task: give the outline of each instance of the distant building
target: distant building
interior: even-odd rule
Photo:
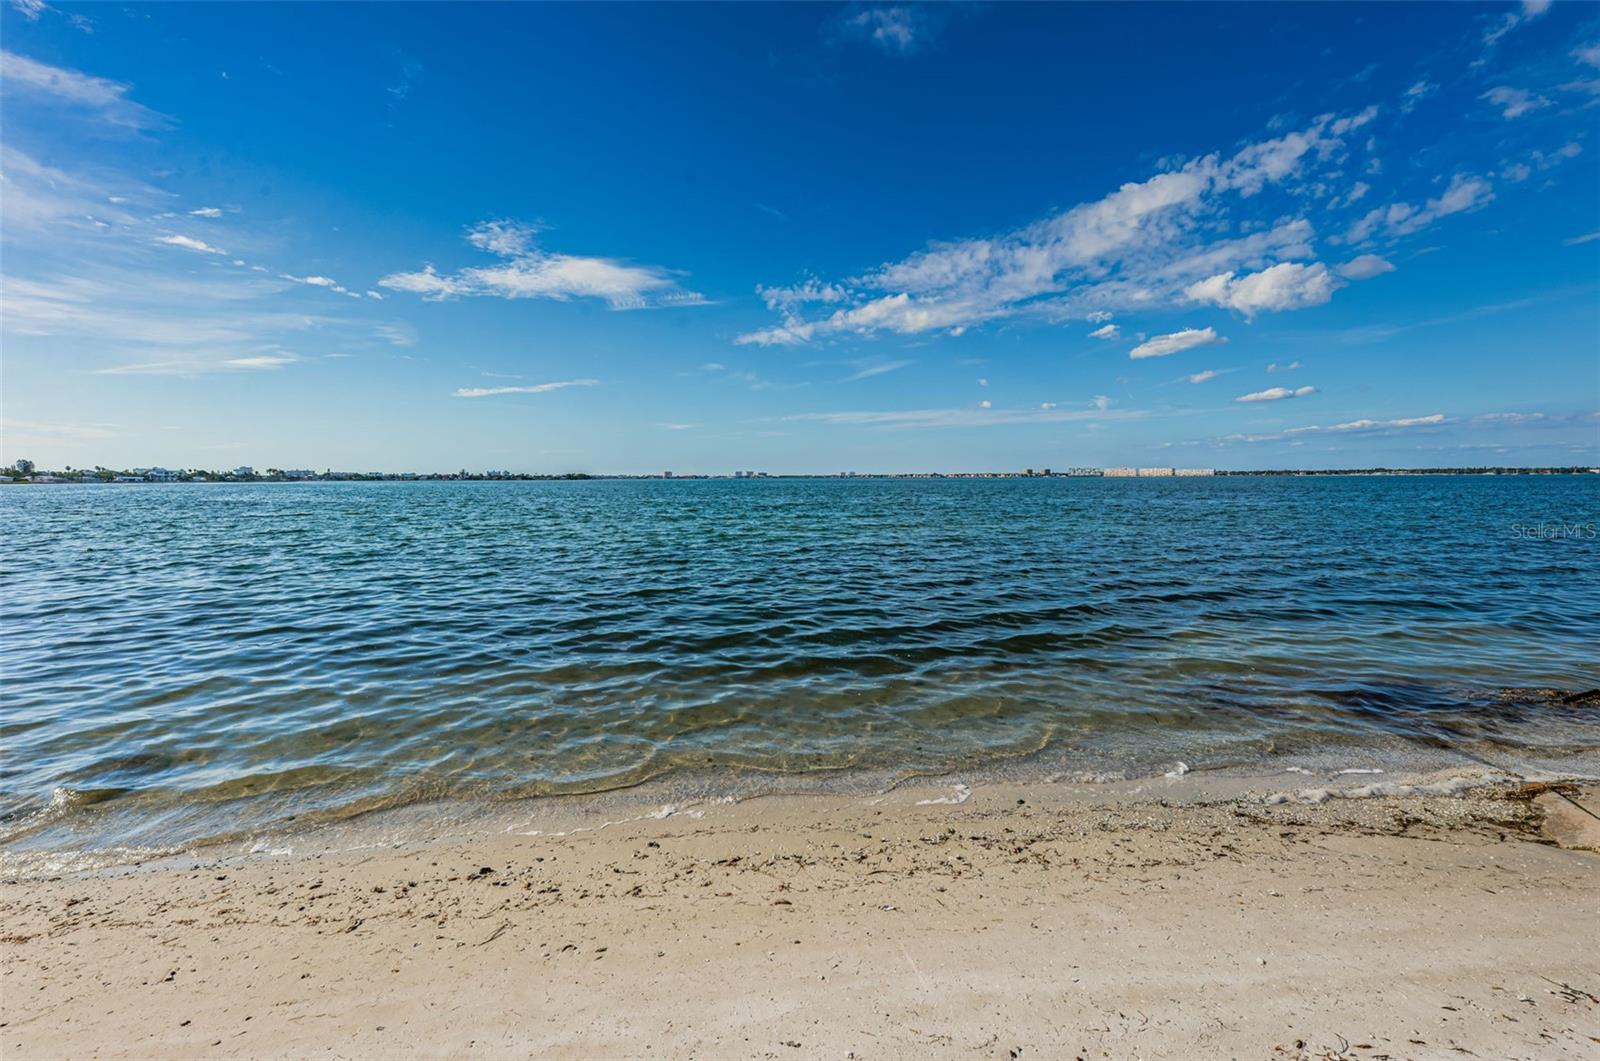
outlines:
[[[284,470],[282,474],[285,479],[294,480],[310,480],[315,478],[316,474],[313,470],[307,469],[294,469],[290,470]]]
[[[1172,477],[1175,473],[1175,469],[1168,467],[1150,467],[1137,469],[1137,477]]]
[[[1073,467],[1068,469],[1064,474],[1076,477],[1099,477],[1103,474],[1101,469],[1088,467]]]
[[[1106,477],[1135,477],[1140,474],[1138,469],[1131,467],[1113,467],[1104,469],[1101,474]]]
[[[239,477],[253,476],[255,472],[252,466],[241,466],[234,469],[232,474]]]
[[[1179,477],[1192,477],[1215,476],[1215,470],[1210,468],[1179,468],[1174,470],[1174,474]]]
[[[673,478],[673,472],[669,470],[668,471],[664,471],[662,477],[665,479],[669,479]]]

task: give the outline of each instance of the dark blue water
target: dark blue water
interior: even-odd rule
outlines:
[[[7,551],[0,657],[4,746],[0,801],[10,845],[184,838],[417,801],[595,791],[678,773],[781,779],[815,771],[921,774],[1009,761],[1135,773],[1172,760],[1235,765],[1332,745],[1457,749],[1492,762],[1581,756],[1600,747],[1600,707],[1578,694],[1600,685],[1600,476],[1133,480],[815,480],[8,487],[0,491]]]

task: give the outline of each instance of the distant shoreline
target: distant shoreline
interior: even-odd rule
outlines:
[[[1600,475],[1600,466],[1485,467],[1225,470],[1213,469],[1133,468],[967,472],[841,473],[658,473],[654,474],[465,472],[451,473],[330,472],[318,473],[259,473],[216,472],[196,469],[153,473],[149,470],[115,471],[101,468],[91,472],[72,470],[23,474],[0,474],[0,485],[138,485],[230,483],[409,482],[626,481],[865,480],[1032,479],[1148,479],[1246,477],[1501,476]]]

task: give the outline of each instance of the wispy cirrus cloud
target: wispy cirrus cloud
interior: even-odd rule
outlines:
[[[602,300],[615,310],[708,304],[702,294],[682,288],[675,272],[656,266],[629,264],[615,259],[554,253],[537,246],[538,227],[504,220],[481,223],[468,231],[467,240],[475,247],[502,259],[501,264],[466,268],[444,275],[428,263],[419,271],[391,273],[377,283],[385,289],[421,295],[424,299],[436,301],[465,296],[489,296],[509,299],[534,298],[561,301],[590,298]]]
[[[1419,207],[1406,202],[1397,202],[1387,207],[1374,208],[1349,227],[1343,235],[1344,243],[1358,244],[1377,237],[1393,238],[1411,235],[1421,231],[1443,217],[1478,210],[1495,198],[1491,182],[1484,177],[1467,174],[1456,174],[1451,180],[1445,191]]]
[[[585,387],[599,385],[599,379],[586,378],[537,384],[488,387],[471,387],[459,388],[454,392],[454,396],[464,398],[476,398],[515,394],[540,394],[573,387]]]
[[[204,241],[199,239],[180,234],[174,234],[158,237],[157,242],[167,245],[201,253],[216,255],[227,255],[226,251],[211,245]]]
[[[846,378],[843,382],[851,382],[874,377],[897,371],[914,364],[914,360],[906,359],[899,360],[874,362],[857,362],[857,371],[852,375]]]
[[[1311,425],[1262,434],[1234,434],[1215,440],[1222,443],[1255,443],[1279,441],[1308,435],[1327,434],[1360,434],[1381,433],[1435,427],[1446,423],[1447,419],[1441,412],[1422,416],[1382,420],[1373,418],[1365,418],[1329,425]]]
[[[130,99],[128,95],[131,85],[44,63],[8,50],[0,50],[0,92],[25,96],[53,105],[60,110],[122,129],[136,131],[164,129],[172,124],[169,118]]]
[[[834,36],[840,40],[868,43],[888,55],[908,56],[928,48],[950,20],[961,10],[956,5],[918,4],[880,4],[847,7],[833,23]]]
[[[1148,412],[1135,410],[1112,410],[1096,406],[1087,410],[1060,409],[1055,403],[1045,402],[1036,407],[997,409],[988,400],[971,407],[906,410],[857,410],[793,414],[780,419],[787,422],[809,422],[843,426],[859,426],[894,430],[936,428],[971,428],[1043,423],[1098,422],[1121,420],[1139,420],[1148,417]]]
[[[1551,106],[1550,100],[1524,89],[1502,85],[1494,87],[1482,94],[1481,98],[1488,101],[1500,110],[1503,118],[1510,120],[1539,109]]]

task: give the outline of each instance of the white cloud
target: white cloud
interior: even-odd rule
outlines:
[[[472,398],[511,394],[532,394],[545,393],[565,388],[594,386],[600,382],[596,379],[579,379],[521,386],[503,386],[483,388],[458,388],[454,393],[455,397]]]
[[[1445,191],[1419,208],[1404,202],[1374,209],[1350,226],[1343,238],[1346,243],[1361,243],[1380,234],[1392,238],[1414,234],[1429,226],[1441,217],[1479,209],[1495,198],[1491,183],[1482,177],[1457,173],[1452,179]]]
[[[989,380],[986,378],[979,378],[976,382],[979,387],[986,388],[989,386]]]
[[[1301,361],[1295,360],[1287,364],[1283,365],[1276,363],[1269,363],[1266,370],[1269,374],[1298,370],[1302,367]]]
[[[936,6],[891,5],[870,7],[855,11],[847,10],[838,24],[841,35],[846,38],[867,41],[890,55],[910,55],[921,49],[942,24],[944,15]]]
[[[1115,340],[1121,338],[1121,331],[1119,326],[1115,324],[1107,324],[1088,333],[1091,337],[1104,340]]]
[[[46,64],[9,51],[0,50],[0,88],[89,113],[108,124],[134,130],[159,129],[170,125],[169,119],[127,98],[129,85]]]
[[[1406,90],[1401,105],[1402,111],[1409,113],[1424,99],[1437,92],[1439,86],[1424,79],[1416,82]]]
[[[222,363],[229,368],[254,370],[275,369],[299,361],[297,357],[287,354],[276,354],[227,359]]]
[[[1507,34],[1521,25],[1543,15],[1550,8],[1551,0],[1522,0],[1519,10],[1507,13],[1491,24],[1484,37],[1485,46],[1493,47]],[[1486,60],[1480,59],[1475,65],[1480,65]]]
[[[795,414],[781,418],[786,422],[813,422],[841,426],[860,426],[881,428],[889,430],[980,427],[1039,423],[1101,422],[1144,419],[1149,414],[1141,411],[1061,409],[1046,401],[1036,408],[996,409],[989,403],[974,407],[885,411],[849,411]]]
[[[30,22],[37,21],[44,12],[51,9],[41,0],[12,0],[12,7]]]
[[[1376,254],[1363,254],[1337,267],[1339,275],[1348,279],[1359,281],[1395,271],[1395,266]]]
[[[1306,396],[1316,393],[1316,388],[1311,386],[1304,386],[1297,388],[1275,387],[1243,395],[1233,399],[1237,402],[1251,402],[1274,401]]]
[[[843,382],[852,382],[894,372],[909,366],[915,362],[908,359],[883,362],[858,363],[858,370],[852,375],[846,378]]]
[[[1096,409],[1102,411],[1109,409],[1114,402],[1109,396],[1103,395],[1096,395],[1089,403]]]
[[[1480,98],[1487,100],[1500,109],[1505,119],[1514,119],[1528,113],[1551,105],[1551,101],[1546,98],[1535,95],[1526,90],[1507,86],[1497,86],[1484,93]]]
[[[667,430],[678,431],[691,430],[699,425],[691,423],[660,422],[655,424],[656,427]]]
[[[158,238],[157,242],[168,245],[207,254],[225,255],[226,252],[201,240],[183,235],[171,235]]]
[[[222,215],[222,209],[214,207],[203,207],[189,211],[189,215],[211,219],[220,218]]]
[[[992,402],[988,400],[983,400],[979,402],[979,408],[982,409],[987,410],[992,408]]]
[[[1141,359],[1171,355],[1195,347],[1225,342],[1210,326],[1202,329],[1190,328],[1167,334],[1153,337],[1130,350],[1129,355],[1131,359]]]
[[[1187,378],[1189,383],[1194,384],[1198,384],[1206,382],[1217,377],[1220,373],[1216,370],[1205,370],[1189,375]]]
[[[1564,246],[1573,246],[1585,244],[1596,240],[1600,240],[1600,230],[1568,238],[1562,242]]]
[[[1233,272],[1220,273],[1191,285],[1185,292],[1188,299],[1234,309],[1250,320],[1260,312],[1276,312],[1323,304],[1330,300],[1338,283],[1321,262],[1309,265],[1287,262],[1236,279]]]
[[[476,225],[466,236],[473,245],[506,260],[501,265],[466,268],[452,275],[440,275],[431,264],[416,272],[390,274],[379,281],[380,287],[417,294],[434,301],[465,295],[483,295],[507,298],[539,298],[563,301],[579,298],[597,298],[616,310],[706,304],[702,295],[682,288],[672,272],[657,267],[633,265],[612,259],[551,253],[536,246],[536,227],[508,221],[491,221]]]
[[[738,336],[739,343],[796,345],[835,335],[912,334],[955,329],[1026,313],[1053,320],[1090,319],[1101,325],[1113,310],[1144,309],[1180,303],[1185,289],[1198,280],[1236,269],[1264,270],[1283,261],[1311,256],[1311,223],[1291,213],[1272,228],[1252,232],[1248,220],[1236,227],[1245,235],[1227,237],[1229,205],[1273,191],[1292,198],[1315,199],[1312,171],[1337,168],[1346,158],[1345,138],[1368,123],[1376,112],[1370,109],[1350,116],[1322,115],[1304,128],[1243,147],[1231,155],[1205,154],[1147,178],[1000,236],[942,242],[848,280],[806,282],[828,290],[837,305],[827,313],[807,317],[789,303],[779,324]]]
[[[1328,426],[1312,425],[1263,434],[1235,434],[1217,440],[1226,443],[1254,443],[1279,441],[1328,432],[1343,433],[1379,433],[1397,430],[1435,426],[1446,422],[1444,415],[1438,413],[1425,416],[1387,420],[1361,419]]]
[[[1600,68],[1600,42],[1581,46],[1572,52],[1573,57],[1588,65]]]
[[[1546,419],[1546,414],[1538,413],[1501,412],[1484,414],[1474,418],[1475,422],[1498,425],[1502,424],[1513,425],[1535,422]]]

